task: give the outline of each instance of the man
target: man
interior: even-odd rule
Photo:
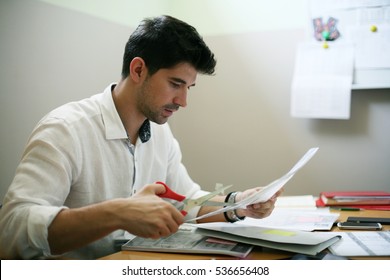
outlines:
[[[0,241],[1,258],[22,258],[26,259],[59,256],[73,258],[91,259],[100,257],[114,252],[114,240],[122,236],[125,231],[141,237],[160,238],[175,233],[184,221],[218,209],[214,207],[199,207],[191,211],[184,217],[171,202],[162,199],[158,195],[165,192],[165,187],[154,182],[163,181],[176,192],[195,199],[207,193],[192,181],[181,161],[181,153],[178,143],[173,136],[167,123],[168,118],[181,107],[185,107],[188,90],[195,85],[197,74],[213,74],[216,63],[213,54],[193,27],[168,15],[144,20],[130,37],[125,47],[122,76],[118,83],[109,85],[102,93],[80,101],[67,104],[56,109],[43,118],[32,132],[14,179],[6,195],[0,215],[1,236]],[[266,202],[202,219],[197,222],[218,221],[234,222],[245,217],[263,218],[269,215],[273,209],[278,192],[273,198]],[[242,192],[233,192],[227,196],[216,196],[215,201],[239,201],[256,192],[255,188]]]

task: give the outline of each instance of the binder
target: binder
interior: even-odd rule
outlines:
[[[318,200],[316,201],[317,207],[332,206],[351,206],[359,208],[372,209],[390,210],[390,192],[382,191],[333,191],[329,192],[321,192]]]
[[[335,243],[340,240],[341,236],[336,232],[325,234],[322,232],[310,232],[272,228],[244,226],[225,226],[220,223],[210,223],[208,224],[201,224],[195,225],[198,227],[196,232],[203,235],[241,243],[279,250],[310,255],[316,255]]]

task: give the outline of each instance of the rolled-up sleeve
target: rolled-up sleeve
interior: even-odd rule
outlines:
[[[1,257],[7,259],[21,258],[26,259],[39,258],[51,255],[47,238],[48,234],[48,227],[59,212],[65,208],[64,202],[69,192],[71,179],[71,168],[67,158],[60,149],[61,145],[53,145],[50,143],[63,141],[63,145],[68,145],[67,140],[69,135],[64,126],[57,126],[56,131],[53,135],[57,135],[56,139],[50,139],[53,130],[49,124],[40,124],[30,138],[21,161],[17,170],[16,175],[4,200],[4,206],[0,212],[0,224],[2,227],[2,232],[0,236],[1,253]]]

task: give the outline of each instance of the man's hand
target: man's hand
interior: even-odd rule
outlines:
[[[144,187],[135,195],[128,199],[128,205],[125,204],[121,212],[124,220],[123,223],[125,225],[123,229],[135,235],[147,238],[155,238],[155,239],[168,236],[176,232],[181,224],[184,222],[184,216],[170,203],[157,196],[165,192],[165,187],[160,184],[151,184]]]
[[[275,206],[275,203],[278,196],[280,196],[283,191],[283,189],[281,189],[273,196],[267,201],[265,202],[248,205],[246,209],[237,209],[236,211],[239,216],[245,216],[253,218],[259,218],[257,219],[268,217],[272,212]],[[239,192],[236,197],[236,202],[237,202],[241,201],[259,191],[263,188],[261,187],[257,187],[255,188],[249,189],[243,192]]]

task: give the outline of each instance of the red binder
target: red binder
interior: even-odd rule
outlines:
[[[333,191],[331,192],[321,192],[318,200],[316,201],[317,207],[331,206],[336,206],[340,207],[344,206],[360,208],[368,209],[385,210],[390,210],[390,192],[382,191]]]

